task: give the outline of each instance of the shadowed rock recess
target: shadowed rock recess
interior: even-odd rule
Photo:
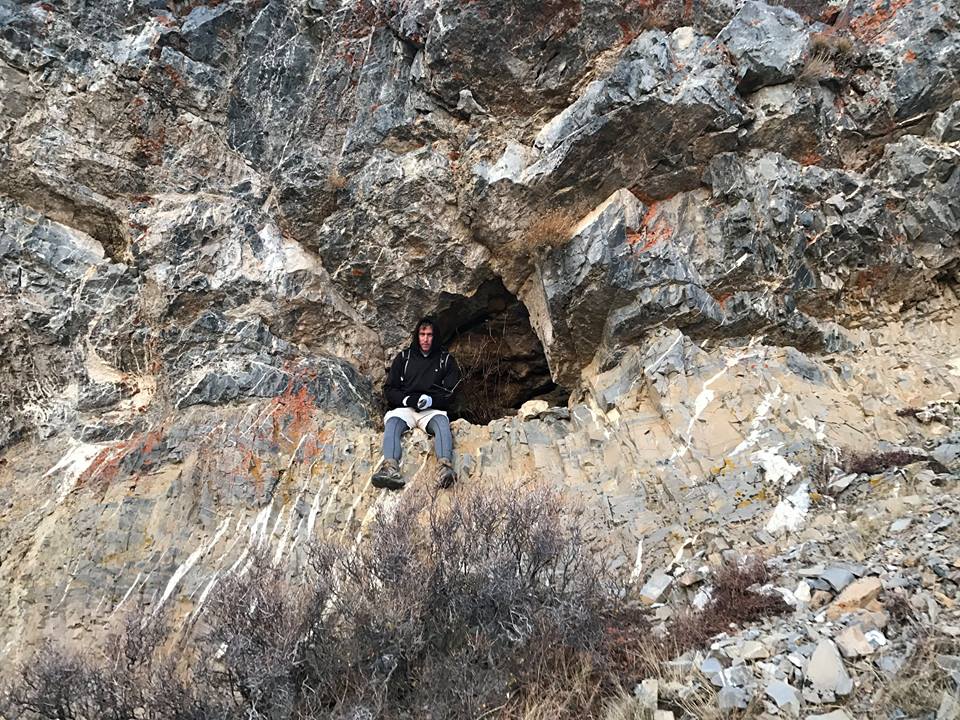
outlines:
[[[928,536],[954,530],[960,452],[960,13],[955,3],[914,0],[776,3],[737,0],[548,2],[335,0],[0,2],[0,659],[11,668],[49,636],[80,643],[102,636],[111,620],[138,602],[192,622],[211,593],[257,548],[295,571],[317,537],[363,538],[374,515],[397,501],[368,483],[379,456],[380,391],[386,367],[420,316],[432,313],[467,374],[453,429],[461,484],[543,483],[560,488],[592,518],[593,546],[613,559],[665,621],[676,606],[703,593],[708,564],[754,552],[773,559],[796,614],[777,625],[729,631],[735,649],[702,672],[721,676],[720,708],[827,714],[843,696],[852,715],[901,670],[913,638],[868,626],[857,656],[832,645],[848,622],[813,612],[843,589],[823,574],[835,565],[883,584],[877,605],[904,594],[915,630],[960,635],[956,534],[933,549]],[[413,486],[431,484],[437,470],[427,437],[408,434],[402,468]],[[857,474],[843,458],[907,450],[910,461]],[[937,507],[943,522],[924,535],[895,518]],[[959,681],[960,649],[952,648],[944,672]],[[762,634],[763,653],[739,652]],[[910,548],[909,531],[930,545]]]

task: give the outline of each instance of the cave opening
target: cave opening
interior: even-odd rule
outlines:
[[[512,414],[525,402],[532,399],[543,399],[551,405],[565,405],[570,393],[552,380],[541,342],[531,326],[527,309],[503,284],[499,277],[484,282],[472,296],[445,295],[433,314],[443,343],[455,357],[461,369],[463,379],[457,400],[450,414],[452,418],[463,418],[474,424],[486,424],[492,420]]]

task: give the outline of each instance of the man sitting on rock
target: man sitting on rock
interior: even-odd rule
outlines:
[[[414,331],[411,345],[396,356],[389,371],[385,391],[387,403],[391,409],[384,417],[383,459],[382,466],[372,479],[373,485],[380,488],[401,489],[405,483],[399,471],[402,435],[417,426],[434,436],[436,452],[440,466],[438,485],[443,488],[451,487],[456,478],[452,464],[452,436],[446,411],[461,380],[460,371],[453,356],[435,341],[435,322],[426,316],[419,321]]]

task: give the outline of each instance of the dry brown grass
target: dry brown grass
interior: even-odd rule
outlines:
[[[893,717],[896,709],[902,717],[932,717],[938,710],[944,692],[956,694],[956,689],[950,675],[937,659],[940,655],[960,655],[960,640],[942,636],[936,636],[931,633],[920,637],[913,652],[905,662],[903,670],[895,677],[881,684],[874,708],[878,717]]]
[[[858,53],[851,37],[845,34],[840,34],[832,29],[825,32],[811,33],[809,47],[810,57],[798,80],[812,84],[827,79],[837,77],[844,79],[852,69]]]
[[[326,181],[327,189],[335,192],[346,188],[348,181],[347,177],[342,174],[337,168],[332,168],[328,174]]]
[[[576,216],[568,209],[555,209],[546,212],[531,223],[521,239],[522,244],[532,252],[547,251],[564,245],[570,240],[570,232],[576,221]]]
[[[912,463],[929,459],[927,455],[903,450],[860,453],[845,450],[841,455],[840,462],[845,473],[878,474],[891,467],[901,467]]]
[[[646,677],[657,679],[659,688],[658,709],[673,711],[675,718],[695,718],[699,720],[748,720],[765,716],[762,697],[758,695],[746,709],[725,712],[720,709],[718,701],[718,690],[703,673],[694,667],[678,663],[671,663],[660,645],[646,644],[648,670]],[[625,688],[621,688],[619,692],[610,697],[604,705],[603,720],[650,720],[651,714],[644,709],[641,701]]]
[[[853,54],[854,46],[852,40],[845,36],[834,36],[833,48],[835,56],[842,57],[848,57]]]
[[[169,653],[162,651],[175,628],[167,623],[130,623],[109,652],[67,651],[53,644],[19,670],[19,678],[7,689],[0,688],[0,716],[48,720],[136,717],[140,720],[338,720],[359,715],[387,720],[421,717],[441,719],[494,717],[563,720],[595,717],[623,671],[608,641],[609,628],[627,631],[633,616],[623,612],[621,585],[585,542],[585,517],[566,512],[559,493],[542,487],[462,489],[452,495],[406,491],[391,512],[377,515],[364,545],[334,543],[316,549],[304,581],[293,583],[265,555],[257,556],[246,575],[225,577],[203,609],[200,636]]]
[[[541,260],[552,251],[565,245],[570,241],[572,230],[578,218],[571,210],[562,207],[546,211],[531,221],[522,232],[502,246],[503,257],[512,267],[510,272],[523,276],[529,275],[537,262]]]
[[[829,58],[838,59],[848,57],[853,54],[854,46],[852,40],[847,36],[834,33],[826,33],[823,32],[810,34],[810,49],[812,56],[820,55]]]
[[[765,564],[759,558],[751,558],[742,563],[730,562],[718,568],[715,574],[712,598],[704,608],[698,611],[688,610],[680,612],[674,619],[665,643],[674,657],[689,649],[707,645],[710,638],[735,626],[754,621],[766,616],[784,613],[790,609],[779,594],[755,591],[753,587],[767,582],[769,576]]]
[[[818,52],[812,55],[806,62],[797,77],[797,81],[804,84],[814,85],[825,79],[832,77],[835,73],[835,69],[829,54]]]

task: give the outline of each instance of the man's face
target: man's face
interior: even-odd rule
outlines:
[[[420,327],[418,334],[420,348],[423,353],[429,353],[433,342],[433,328],[429,325],[425,325]]]

